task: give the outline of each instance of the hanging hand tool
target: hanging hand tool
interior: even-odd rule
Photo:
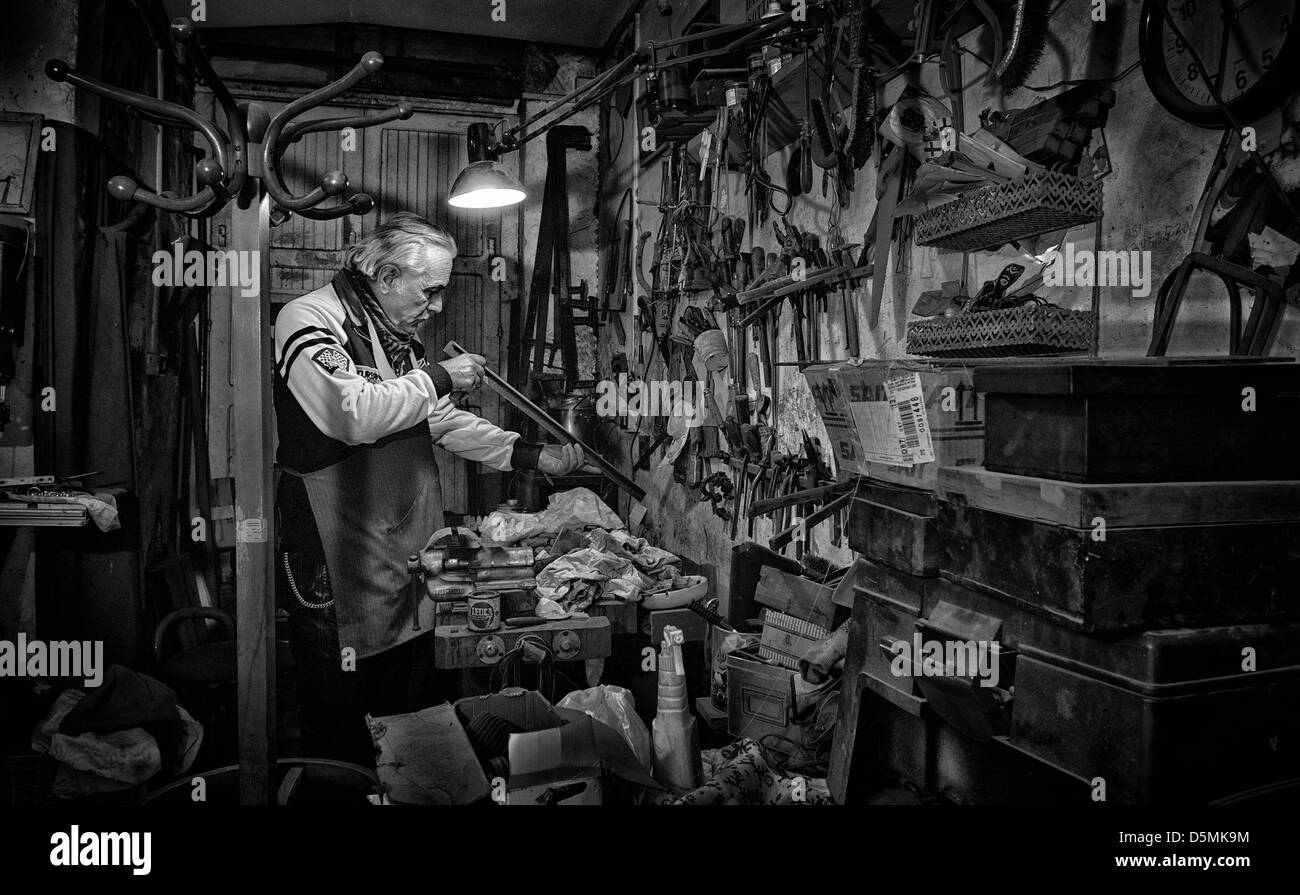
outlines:
[[[845,493],[820,508],[777,534],[769,540],[768,547],[773,550],[782,550],[790,544],[796,534],[802,529],[805,534],[819,523],[839,513],[849,505],[853,497],[853,493]]]
[[[850,480],[826,485],[822,485],[799,491],[795,491],[766,499],[756,501],[747,508],[747,512],[751,517],[768,514],[784,508],[804,503],[819,502],[853,489],[855,485],[854,481]]]
[[[896,146],[882,164],[878,177],[877,201],[874,223],[875,236],[873,242],[882,249],[882,255],[874,260],[875,266],[869,308],[868,325],[873,331],[878,326],[885,278],[888,266],[892,236],[894,212],[897,202],[903,162],[906,151]]]
[[[632,469],[634,473],[638,471],[648,470],[650,459],[654,452],[669,442],[670,436],[666,429],[659,432],[651,443],[641,455],[634,461]]]
[[[874,148],[876,125],[876,75],[870,64],[870,46],[868,26],[869,13],[867,0],[853,0],[849,25],[852,78],[852,94],[849,127],[844,150],[853,169],[861,169],[869,159]]]

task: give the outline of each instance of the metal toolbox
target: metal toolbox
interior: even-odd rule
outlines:
[[[1121,360],[976,367],[974,388],[985,395],[984,465],[988,470],[1080,482],[1162,482],[1291,478],[1295,473],[1292,445],[1300,439],[1300,365],[1279,359],[1213,361],[1207,360]]]
[[[1264,624],[1156,630],[1127,636],[1097,636],[1070,630],[1022,607],[942,579],[926,595],[927,612],[943,603],[1001,619],[1000,642],[1017,653],[1009,736],[996,738],[1000,743],[1051,768],[1087,792],[1097,792],[1098,777],[1104,782],[1106,801],[1113,803],[1202,803],[1300,775],[1300,623]]]
[[[1021,644],[1010,743],[1036,758],[1093,782],[1104,781],[1106,801],[1114,803],[1199,804],[1300,775],[1300,625],[1256,625],[1150,631],[1115,642],[1086,638],[1039,622]]]
[[[784,735],[791,722],[794,702],[793,678],[796,672],[764,661],[756,656],[734,651],[727,656],[727,684],[728,732],[735,737],[747,737],[757,740],[768,734]]]
[[[945,468],[941,474],[942,573],[945,577],[1026,606],[1068,627],[1095,632],[1150,629],[1154,627],[1300,617],[1300,581],[1293,556],[1300,556],[1300,482],[1206,482],[1088,485],[997,473],[978,468]]]
[[[933,576],[939,573],[941,550],[939,530],[937,526],[938,501],[935,492],[865,482],[858,490],[851,504],[848,526],[848,538],[851,548],[864,557],[912,575]]]

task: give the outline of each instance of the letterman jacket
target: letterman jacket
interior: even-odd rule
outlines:
[[[285,468],[306,474],[335,464],[362,447],[406,430],[427,419],[433,444],[457,455],[503,471],[535,465],[540,446],[519,442],[520,434],[507,431],[450,403],[451,378],[440,366],[428,364],[418,339],[411,344],[416,359],[414,369],[394,379],[382,380],[374,359],[383,346],[371,345],[365,314],[342,274],[331,284],[288,302],[280,311],[274,326],[274,395],[278,435],[277,462]],[[315,524],[301,479],[291,474],[281,476],[277,505],[280,516],[281,550],[303,550],[318,561],[324,561]]]

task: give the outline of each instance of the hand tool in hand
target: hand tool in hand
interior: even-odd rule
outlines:
[[[574,435],[491,369],[484,367],[484,382],[504,399],[522,412],[562,444],[575,444],[582,448],[585,456],[608,478],[639,502],[645,498],[645,491],[632,480],[592,448]],[[444,348],[444,353],[451,357],[467,353],[460,345],[450,340]]]

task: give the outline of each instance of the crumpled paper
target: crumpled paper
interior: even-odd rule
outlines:
[[[497,510],[485,517],[478,528],[484,543],[503,546],[513,544],[531,536],[557,533],[564,529],[578,529],[591,528],[614,529],[623,528],[623,523],[619,516],[590,489],[580,487],[551,495],[547,508],[539,513],[522,513],[506,510]]]
[[[587,544],[594,549],[627,556],[640,571],[655,576],[680,562],[680,558],[675,554],[651,544],[645,538],[632,536],[625,530],[608,531],[603,529],[594,529],[586,534]]]
[[[567,611],[583,610],[598,599],[615,599],[631,602],[639,601],[642,591],[653,586],[654,581],[637,570],[630,557],[583,547],[558,558],[536,575],[538,597],[556,601]]]
[[[583,535],[580,546],[554,559],[537,576],[538,615],[548,618],[544,610],[569,612],[583,610],[597,599],[615,599],[631,602],[639,601],[644,594],[670,589],[679,572],[679,557],[621,529],[612,531],[595,527]]]

